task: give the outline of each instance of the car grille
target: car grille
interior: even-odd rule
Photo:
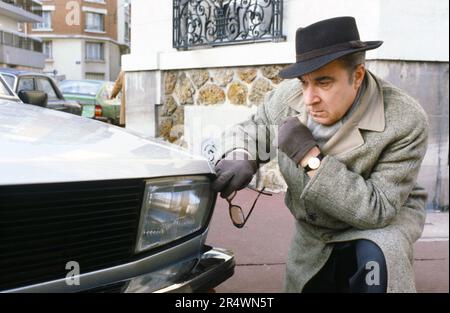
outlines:
[[[4,290],[66,277],[70,270],[65,269],[68,261],[78,261],[81,274],[125,263],[133,256],[145,182],[140,180],[131,180],[87,182],[0,187],[0,290]]]
[[[121,282],[113,284],[112,284],[97,288],[93,289],[91,289],[79,292],[80,293],[124,293],[128,285],[128,282]]]

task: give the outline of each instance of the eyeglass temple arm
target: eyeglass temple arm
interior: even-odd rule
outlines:
[[[250,186],[248,186],[246,187],[254,191],[259,193],[258,198],[260,194],[263,194],[268,196],[272,196],[272,193],[264,192],[265,188],[264,186],[262,189],[263,190],[259,190]]]
[[[263,189],[259,191],[260,190],[256,190],[258,191],[258,194],[255,200],[254,201],[252,206],[248,214],[245,218],[244,220],[244,224],[245,224],[252,212],[255,207],[256,204],[258,200],[261,195],[262,194],[266,194],[262,191],[266,188],[264,186]],[[266,195],[270,195],[271,197],[271,194],[268,194]],[[252,188],[251,188],[251,189],[255,190]]]

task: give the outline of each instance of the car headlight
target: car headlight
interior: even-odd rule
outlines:
[[[208,217],[209,209],[212,207],[215,195],[211,188],[210,180],[206,177],[194,176],[190,177],[185,177],[148,180],[146,183],[137,241],[136,252],[141,252],[159,246],[186,236],[199,230],[204,227]]]

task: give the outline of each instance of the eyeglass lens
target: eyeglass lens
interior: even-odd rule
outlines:
[[[245,221],[244,215],[242,210],[241,207],[234,205],[230,207],[230,213],[232,220],[235,224],[243,224]]]

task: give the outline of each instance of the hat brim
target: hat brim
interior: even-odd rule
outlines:
[[[315,58],[300,62],[295,63],[288,66],[279,72],[279,76],[285,79],[296,78],[316,70],[337,59],[346,55],[362,51],[370,50],[375,49],[382,45],[383,41],[365,41],[366,46],[360,48],[350,49],[329,54]]]

